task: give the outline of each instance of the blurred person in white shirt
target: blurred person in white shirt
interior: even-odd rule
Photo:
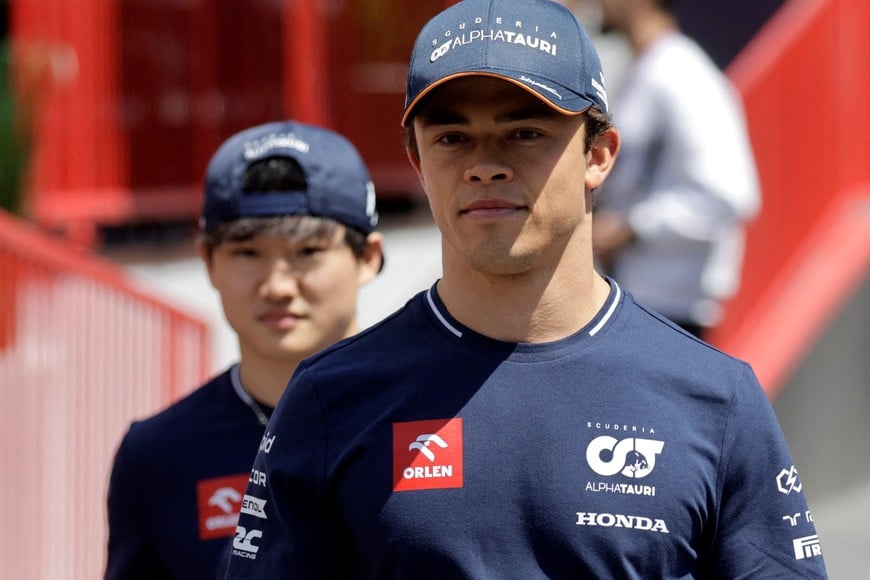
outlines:
[[[746,223],[759,212],[760,194],[756,169],[740,97],[729,81],[698,44],[680,31],[676,15],[679,0],[594,0],[599,4],[602,32],[622,32],[634,56],[610,107],[622,136],[621,154],[607,183],[599,190],[592,237],[599,265],[635,295],[639,300],[701,338],[722,319],[723,303],[738,289],[742,264]]]

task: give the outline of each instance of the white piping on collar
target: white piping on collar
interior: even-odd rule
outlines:
[[[615,290],[613,299],[601,320],[588,332],[589,336],[595,336],[607,323],[613,315],[618,304],[621,298],[622,290],[614,280],[612,283]],[[426,297],[431,309],[440,322],[454,335],[461,338],[463,333],[452,325],[449,322],[437,307],[431,295],[432,290],[430,287],[426,293]]]
[[[607,311],[600,321],[588,332],[589,336],[595,336],[606,324],[612,316],[621,298],[621,289],[615,281],[611,281],[615,289],[614,297]]]
[[[265,427],[268,423],[269,419],[263,410],[257,402],[244,387],[241,381],[240,374],[240,365],[236,364],[231,368],[230,373],[231,383],[235,392],[242,402],[250,408],[259,423]]]
[[[240,366],[237,364],[231,368],[230,373],[231,383],[234,390],[237,395],[247,406],[251,406],[253,400],[249,393],[242,387],[240,377]]]
[[[443,314],[439,311],[431,295],[432,291],[431,287],[427,290],[426,297],[431,309],[440,322],[454,335],[460,338],[462,337],[463,333],[452,325],[449,322]]]

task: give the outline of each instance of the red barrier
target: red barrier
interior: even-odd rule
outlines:
[[[63,0],[16,0],[10,4],[14,62],[17,79],[26,79],[23,102],[33,103],[35,149],[33,153],[31,187],[38,194],[29,199],[28,210],[43,222],[63,229],[88,244],[94,239],[92,215],[109,216],[117,215],[119,206],[123,207],[124,188],[128,181],[127,149],[122,146],[121,125],[117,122],[122,110],[112,98],[119,83],[117,51],[117,2],[110,0],[80,0],[74,3]],[[89,210],[88,214],[77,208],[78,202],[97,191],[99,195],[84,204]]]
[[[769,395],[773,396],[833,316],[870,269],[870,75],[870,3],[865,0],[793,0],[784,6],[727,70],[743,96],[763,190],[763,210],[749,230],[741,293],[728,305],[726,319],[710,340],[724,349],[752,363]]]
[[[92,258],[78,254],[0,212],[0,479],[0,559],[3,578],[41,580],[101,578],[105,557],[105,494],[112,456],[131,419],[150,414],[199,384],[209,371],[207,325],[134,289],[115,269]]]
[[[142,0],[9,0],[17,67],[30,79],[27,102],[39,100],[34,125],[35,145],[28,213],[34,220],[65,232],[84,245],[94,244],[98,226],[147,221],[196,220],[201,200],[201,182],[209,157],[225,138],[248,126],[289,116],[330,127],[348,136],[359,147],[382,197],[415,195],[420,183],[406,159],[403,146],[404,130],[398,125],[403,104],[405,71],[412,44],[420,25],[452,0],[380,0],[376,2],[326,2],[315,0],[158,2]]]

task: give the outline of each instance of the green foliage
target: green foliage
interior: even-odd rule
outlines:
[[[30,152],[30,140],[26,129],[28,124],[20,116],[20,112],[11,82],[11,62],[9,44],[5,43],[0,46],[0,208],[15,213],[20,213],[25,178]]]

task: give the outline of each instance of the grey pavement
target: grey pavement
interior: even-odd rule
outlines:
[[[834,497],[825,497],[812,503],[814,521],[822,544],[822,548],[830,580],[860,580],[870,578],[870,482],[865,482]]]

